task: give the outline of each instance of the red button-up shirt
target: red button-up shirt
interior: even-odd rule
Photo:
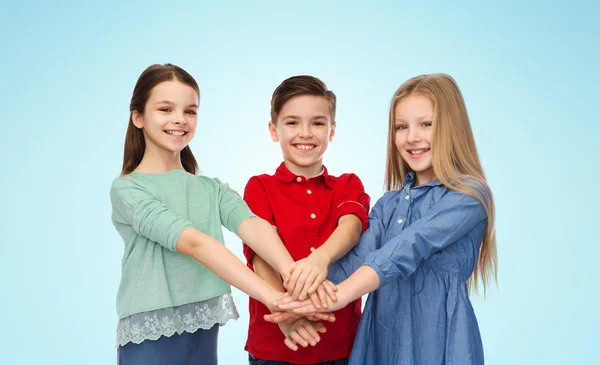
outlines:
[[[250,208],[255,214],[271,223],[275,228],[290,254],[295,261],[305,258],[311,253],[310,248],[322,245],[336,229],[339,218],[347,214],[354,214],[361,219],[363,232],[367,227],[370,198],[365,192],[363,184],[355,174],[344,174],[339,177],[330,176],[325,167],[321,175],[308,179],[294,174],[282,163],[273,175],[259,175],[251,178],[245,188],[244,197]],[[356,300],[335,313],[337,320],[333,323],[326,322],[327,333],[321,334],[321,341],[314,347],[300,348],[296,351],[290,350],[284,343],[284,336],[277,324],[264,321],[263,316],[270,313],[267,307],[258,301],[250,298],[249,303],[250,318],[248,336],[245,350],[260,359],[282,361],[298,364],[310,364],[349,357],[361,316],[361,299]],[[253,252],[248,246],[244,244],[244,254],[251,269]]]

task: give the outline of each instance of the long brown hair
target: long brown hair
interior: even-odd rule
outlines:
[[[123,163],[121,175],[126,175],[135,170],[142,160],[145,150],[145,140],[143,131],[135,126],[132,119],[132,114],[134,110],[141,114],[143,114],[152,89],[159,84],[166,81],[178,81],[191,87],[200,95],[198,84],[190,74],[180,67],[170,64],[154,64],[145,69],[138,79],[134,89],[130,104],[130,113],[128,126],[125,139]],[[181,152],[181,161],[184,168],[189,173],[196,174],[198,167],[197,162],[189,146],[186,146]]]
[[[400,156],[395,144],[395,108],[399,101],[411,95],[420,95],[430,99],[433,106],[433,115],[432,165],[435,176],[448,188],[471,196],[480,201],[485,208],[488,220],[487,227],[473,275],[468,281],[469,288],[477,292],[479,279],[483,282],[484,294],[491,275],[496,282],[498,263],[495,230],[495,210],[493,198],[483,171],[478,154],[468,114],[462,94],[456,82],[451,76],[444,74],[429,74],[415,77],[407,81],[397,89],[392,99],[390,110],[385,184],[387,190],[400,189],[407,174],[410,170],[409,166]]]

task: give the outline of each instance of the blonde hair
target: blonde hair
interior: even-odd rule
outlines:
[[[467,283],[470,290],[478,291],[478,282],[482,281],[485,295],[487,283],[491,275],[497,283],[497,268],[498,264],[495,231],[495,212],[493,198],[485,177],[478,154],[469,118],[461,91],[453,78],[445,74],[429,74],[415,77],[407,81],[397,89],[393,96],[390,109],[385,183],[387,191],[401,188],[405,178],[410,169],[408,165],[400,156],[395,144],[395,108],[399,101],[411,95],[424,96],[431,100],[433,108],[433,138],[431,147],[433,172],[442,184],[448,188],[471,196],[480,201],[485,208],[488,220],[487,229],[482,242],[479,256],[473,275],[469,278]]]

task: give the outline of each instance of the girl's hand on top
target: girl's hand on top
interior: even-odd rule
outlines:
[[[337,298],[334,291],[337,291],[337,287],[329,280],[325,280],[318,286],[316,292],[308,295],[313,305],[319,310],[324,309],[328,309],[328,305],[329,301],[337,302]]]

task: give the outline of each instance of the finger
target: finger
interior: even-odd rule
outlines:
[[[268,322],[275,323],[279,323],[278,320],[279,316],[280,318],[279,314],[267,314],[263,316],[263,319]]]
[[[277,300],[275,305],[279,307],[279,308],[283,308],[280,306],[296,302],[292,297],[292,296],[287,295],[289,296],[284,296],[280,298]]]
[[[309,295],[309,298],[314,306],[318,309],[322,308],[321,307],[321,302],[319,297],[316,293]]]
[[[289,319],[293,317],[297,317],[299,315],[294,313],[286,312],[275,312],[277,313],[263,315],[265,316],[263,317],[265,321],[273,323],[280,323]]]
[[[299,306],[293,309],[293,313],[304,314],[311,314],[317,312],[318,312],[314,306],[313,307],[312,303],[308,303],[308,304],[303,306]]]
[[[311,313],[307,315],[305,314],[306,318],[310,320],[310,321],[317,322],[322,320],[327,321],[332,323],[336,321],[336,318],[334,314],[330,312],[314,312],[316,313]]]
[[[290,338],[298,344],[306,348],[308,346],[308,342],[307,342],[299,335],[297,331],[291,331],[291,333],[289,335]]]
[[[281,294],[276,298],[279,299],[289,297],[291,297],[289,293],[285,292],[287,293],[283,293]]]
[[[319,341],[320,343],[320,337],[316,329],[315,330],[316,324],[308,323],[307,321],[305,326],[303,326],[311,337],[315,340],[315,344],[312,346],[315,346]]]
[[[298,349],[297,345],[295,343],[290,337],[286,337],[284,341],[285,345],[293,351],[297,351]]]
[[[335,314],[331,313],[316,313],[317,318],[319,318],[321,319],[332,323],[336,321],[336,319]]]
[[[326,333],[327,331],[326,327],[321,323],[316,323],[314,328],[315,328],[317,332],[322,333]]]
[[[315,338],[309,333],[305,327],[306,326],[301,326],[296,329],[297,333],[308,343],[312,346],[315,346],[317,342]]]
[[[328,307],[327,294],[325,291],[324,287],[322,285],[318,287],[317,291],[317,295],[320,300],[321,304],[322,304],[323,308],[327,309]]]
[[[335,295],[335,291],[332,283],[325,281],[323,286],[325,290],[331,299],[333,301],[337,301],[337,296]]]
[[[337,291],[338,290],[337,285],[332,282],[331,281],[326,279],[324,282],[325,283],[332,288],[333,288],[334,291]]]
[[[303,270],[300,276],[298,277],[296,282],[292,293],[292,297],[295,299],[299,299],[299,297],[303,288],[304,284],[306,281],[310,273],[306,270]]]
[[[294,299],[297,299],[297,295],[295,296],[294,297],[294,293],[296,290],[296,286],[297,288],[299,278],[301,277],[303,272],[302,267],[297,268],[299,269],[294,270],[294,271],[290,278],[288,288],[288,293],[290,293]]]
[[[309,287],[307,292],[310,294],[316,292],[319,286],[325,281],[326,277],[327,276],[322,274],[324,273],[320,273],[315,279],[311,286]]]
[[[304,300],[306,298],[307,294],[314,293],[314,289],[311,293],[310,289],[318,278],[319,276],[318,271],[315,269],[309,273],[300,294],[299,298],[300,300]]]
[[[303,307],[309,305],[313,308],[313,311],[317,311],[316,310],[309,299],[304,301],[289,301],[285,303],[280,304],[278,307],[283,310],[288,311],[290,311],[295,308]]]

